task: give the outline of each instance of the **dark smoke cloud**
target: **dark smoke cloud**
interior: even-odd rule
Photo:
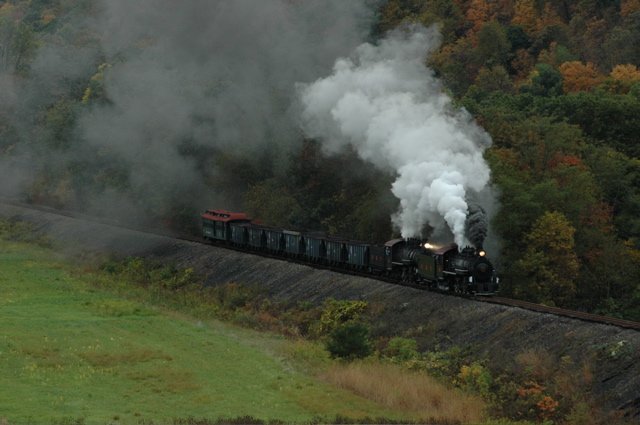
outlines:
[[[467,219],[465,225],[466,235],[469,240],[476,249],[482,249],[489,230],[489,220],[485,210],[475,199],[471,198],[472,199],[467,199],[468,211]]]

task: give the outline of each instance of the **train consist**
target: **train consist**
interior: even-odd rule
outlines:
[[[326,264],[378,275],[392,276],[403,280],[438,288],[443,290],[482,295],[494,295],[498,289],[498,282],[493,265],[486,257],[485,252],[467,246],[461,250],[454,244],[443,247],[432,247],[427,241],[416,239],[395,239],[382,244],[373,244],[328,236],[322,232],[289,230],[270,227],[254,223],[243,213],[236,213],[217,209],[213,209],[201,214],[203,222],[203,238],[214,242],[233,245],[247,250],[262,251],[316,263]]]

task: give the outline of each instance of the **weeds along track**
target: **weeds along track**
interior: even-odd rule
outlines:
[[[230,245],[216,243],[212,244],[198,237],[178,234],[159,229],[152,229],[131,225],[114,220],[90,216],[79,213],[54,209],[50,207],[28,204],[11,199],[0,197],[0,203],[11,205],[22,208],[39,211],[85,221],[93,222],[119,228],[134,230],[140,232],[182,240],[204,245],[216,247],[265,258],[293,263],[300,264],[320,270],[326,270],[342,274],[372,279],[388,283],[440,294],[453,297],[458,297],[474,301],[524,309],[532,311],[591,322],[605,324],[640,331],[640,323],[627,320],[546,306],[528,302],[499,297],[478,297],[466,294],[443,291],[436,288],[432,288],[410,282],[360,272],[341,268],[294,259],[259,251],[249,251]]]

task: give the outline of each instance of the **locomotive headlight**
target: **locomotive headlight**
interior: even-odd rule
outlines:
[[[428,243],[426,243],[423,245],[425,249],[433,249],[434,247],[434,246],[427,242]]]
[[[486,252],[484,251],[480,251],[478,254],[479,256],[484,257],[486,254]]]

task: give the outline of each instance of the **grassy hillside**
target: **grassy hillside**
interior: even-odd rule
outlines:
[[[0,241],[0,285],[1,289],[0,308],[0,372],[3,384],[0,388],[0,419],[13,423],[54,423],[83,421],[87,423],[138,423],[142,421],[164,422],[187,417],[235,417],[247,415],[266,420],[278,419],[290,422],[310,421],[315,417],[369,417],[410,418],[399,410],[394,411],[295,372],[258,348],[283,344],[285,340],[252,333],[252,346],[244,343],[240,335],[249,332],[219,324],[203,323],[152,309],[94,289],[83,281],[68,276],[67,267],[51,251],[16,242]]]
[[[596,332],[576,326],[545,327],[566,336],[561,346],[543,338],[539,345],[521,334],[527,329],[537,329],[540,321],[527,321],[527,316],[495,314],[506,326],[485,325],[503,342],[487,352],[480,346],[470,346],[457,336],[476,320],[461,322],[453,320],[458,310],[438,309],[432,314],[445,316],[445,322],[410,319],[416,326],[398,336],[379,333],[369,335],[373,356],[349,362],[329,359],[329,345],[339,341],[339,330],[374,327],[385,308],[377,302],[326,299],[321,305],[270,296],[258,288],[235,283],[213,287],[204,285],[202,276],[165,258],[166,263],[142,258],[104,259],[72,265],[56,252],[75,250],[40,234],[30,223],[0,220],[0,237],[11,241],[0,242],[0,376],[4,385],[0,391],[0,423],[197,423],[210,423],[218,418],[251,415],[264,421],[276,418],[290,422],[343,423],[352,417],[370,423],[382,421],[364,418],[382,416],[407,422],[423,418],[421,423],[479,423],[484,416],[497,421],[492,423],[620,424],[635,423],[616,406],[627,401],[625,393],[612,404],[597,396],[602,394],[601,377],[608,379],[618,373],[633,376],[633,349],[639,345],[630,335]],[[443,349],[418,343],[415,337],[426,336],[430,341],[437,331],[457,345]],[[629,379],[613,386],[631,394],[635,387]],[[179,254],[194,255],[183,245]],[[577,340],[585,355],[576,354]],[[315,379],[293,371],[310,372]],[[85,250],[77,251],[86,260],[88,256]],[[392,298],[390,305],[404,300]],[[388,313],[400,312],[391,307]],[[57,251],[45,247],[55,245]]]

